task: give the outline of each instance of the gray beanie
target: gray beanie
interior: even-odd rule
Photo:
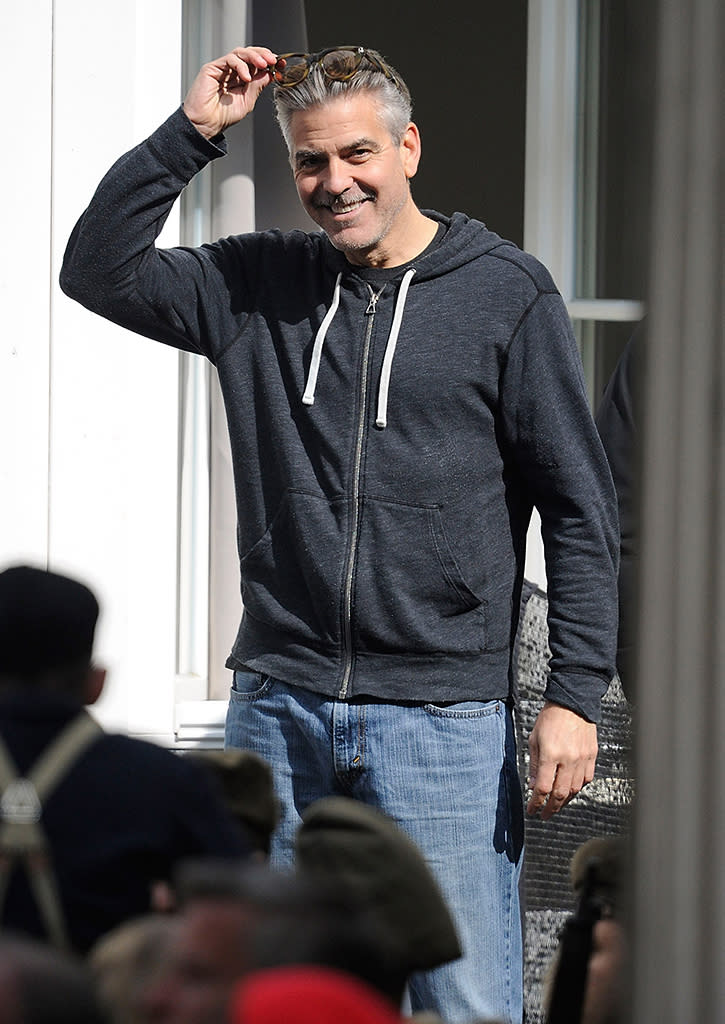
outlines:
[[[436,881],[416,844],[384,813],[358,801],[342,797],[330,797],[315,802],[304,811],[296,839],[297,871],[340,886],[378,919],[386,943],[389,962],[405,973],[432,968],[460,957],[462,952],[451,914]]]

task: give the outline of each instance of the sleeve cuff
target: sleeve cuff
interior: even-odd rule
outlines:
[[[582,674],[568,673],[564,676],[549,678],[544,694],[545,699],[565,707],[591,722],[597,724],[601,723],[601,701],[609,686],[609,681],[605,682],[601,677],[589,674]]]

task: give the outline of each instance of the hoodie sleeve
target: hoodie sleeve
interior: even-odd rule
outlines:
[[[589,407],[579,356],[567,311],[557,291],[538,291],[511,339],[501,387],[504,428],[519,477],[541,517],[547,577],[550,671],[545,697],[595,722],[600,720],[600,701],[615,673],[617,625],[617,575],[619,542],[616,498],[608,465]]]
[[[64,292],[90,310],[137,333],[187,351],[198,352],[212,357],[207,309],[225,309],[217,300],[225,287],[223,278],[205,249],[156,249],[155,242],[184,186],[210,161],[226,153],[222,136],[213,142],[201,137],[180,108],[146,140],[120,158],[102,179],[89,205],[77,223],[67,245],[59,281]]]

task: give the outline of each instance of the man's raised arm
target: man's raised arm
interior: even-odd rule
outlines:
[[[275,53],[266,47],[240,47],[201,68],[182,105],[150,137],[118,159],[100,183],[85,212],[80,217],[68,242],[59,281],[65,293],[92,311],[135,332],[170,345],[213,357],[209,332],[200,298],[203,293],[220,310],[224,308],[225,274],[206,249],[157,248],[156,241],[173,206],[186,185],[205,165],[227,152],[221,132],[246,116],[253,108],[262,90],[271,82]]]

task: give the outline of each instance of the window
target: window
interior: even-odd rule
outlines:
[[[626,341],[644,312],[647,223],[647,90],[641,86],[649,68],[642,57],[647,30],[642,6],[635,0],[625,0],[615,5],[593,0],[556,0],[529,5],[529,63],[525,246],[549,267],[566,301],[579,342],[591,401],[595,405]]]
[[[647,66],[639,57],[640,4],[633,0],[612,4],[595,1],[578,4],[578,26],[574,299],[568,304],[575,324],[593,406],[597,403],[620,354],[644,310],[641,298],[646,291],[647,241],[647,200],[646,177],[648,143],[644,105],[649,94],[641,79]]]

